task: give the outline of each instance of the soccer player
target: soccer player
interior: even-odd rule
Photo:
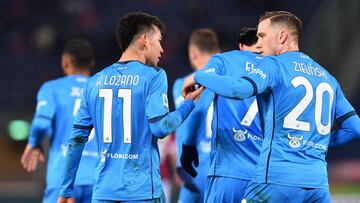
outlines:
[[[218,94],[231,98],[244,99],[256,94],[264,133],[264,141],[259,160],[252,179],[247,189],[243,202],[330,202],[325,156],[326,157],[330,136],[343,136],[360,137],[360,120],[354,109],[345,97],[336,79],[317,63],[305,54],[299,51],[298,45],[302,29],[302,24],[299,18],[293,14],[285,11],[266,12],[260,19],[257,34],[259,39],[257,44],[263,55],[273,55],[264,58],[258,66],[249,74],[242,78],[234,78],[210,75],[203,72],[189,78],[185,82],[184,90],[196,82],[212,90]],[[334,121],[338,123],[339,129],[332,133],[330,132]],[[222,86],[215,86],[218,82],[222,82]]]
[[[201,122],[196,130],[197,137],[196,146],[199,150],[199,159],[200,161],[198,169],[198,175],[196,178],[192,178],[188,173],[183,170],[180,163],[180,159],[182,143],[182,136],[187,129],[183,126],[179,127],[176,132],[176,140],[178,152],[177,168],[178,174],[183,182],[184,183],[180,190],[179,198],[179,202],[186,203],[199,203],[203,202],[203,197],[207,174],[209,170],[210,160],[211,138],[211,126],[213,107],[207,111],[204,111],[205,122]],[[203,69],[211,57],[220,51],[217,35],[212,29],[202,28],[204,29],[197,29],[191,34],[189,42],[188,53],[190,62],[194,70],[199,70]],[[183,98],[181,92],[184,80],[184,78],[180,78],[175,81],[173,88],[173,97],[176,108],[179,108],[183,102]]]
[[[36,112],[32,124],[29,140],[21,159],[21,163],[25,169],[29,172],[35,171],[39,161],[44,162],[44,156],[42,148],[42,142],[47,135],[51,135],[50,140],[49,158],[48,159],[46,179],[46,188],[43,199],[44,203],[55,203],[59,194],[61,182],[61,175],[64,169],[65,158],[67,146],[67,140],[70,136],[74,117],[80,105],[81,96],[84,86],[88,79],[95,62],[93,48],[88,41],[81,39],[76,39],[68,42],[65,46],[62,55],[61,64],[64,72],[67,76],[44,83],[38,92]],[[92,136],[86,145],[79,168],[77,177],[74,188],[74,196],[77,202],[91,202],[91,197],[93,186],[95,180],[94,176],[97,152],[96,141]]]
[[[197,159],[197,150],[194,144],[198,136],[192,132],[206,119],[201,114],[206,111],[212,101],[214,102],[214,115],[212,123],[212,131],[213,133],[212,140],[210,170],[209,169],[205,193],[205,202],[241,202],[245,190],[257,162],[263,138],[261,132],[256,99],[253,97],[242,101],[229,99],[215,94],[211,91],[206,89],[200,98],[195,108],[183,125],[190,129],[184,137],[184,142],[181,160],[183,168],[194,176],[196,173],[191,164],[192,160]],[[239,46],[242,50],[235,50],[218,54],[212,57],[206,66],[204,71],[210,75],[215,74],[224,75],[234,77],[241,77],[254,69],[255,64],[257,64],[261,58],[257,52],[256,44],[257,40],[255,28],[243,28],[239,37]],[[219,87],[223,83],[217,83]]]
[[[99,150],[101,154],[96,169],[96,181],[93,192],[92,202],[115,202],[119,201],[154,202],[164,202],[164,196],[160,179],[159,156],[157,141],[176,129],[191,111],[194,106],[194,101],[190,99],[185,101],[183,105],[174,112],[169,113],[167,95],[167,76],[163,69],[156,67],[163,50],[161,44],[163,23],[155,16],[140,12],[129,13],[122,17],[116,31],[117,38],[122,54],[118,61],[91,77],[85,87],[80,107],[75,119],[71,138],[69,140],[69,147],[60,196],[57,202],[64,202],[73,195],[73,184],[84,144],[87,142],[90,130],[94,126]]]

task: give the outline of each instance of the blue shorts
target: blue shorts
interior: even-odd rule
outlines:
[[[327,203],[331,201],[329,190],[325,189],[311,188],[305,188],[285,186],[273,184],[266,184],[250,182],[245,194],[244,199],[241,203],[261,203],[259,202],[276,203],[288,202],[295,203],[304,203],[302,202],[311,203]]]
[[[164,203],[166,202],[164,197],[159,198],[147,200],[143,200],[127,201],[120,201],[98,200],[92,200],[92,203]]]
[[[247,186],[249,182],[248,180],[245,180],[227,177],[213,176],[209,176],[207,180],[204,199],[205,198],[204,202],[207,203],[216,203],[220,202],[233,203],[240,203],[243,198],[244,193]]]
[[[203,202],[203,198],[201,193],[199,192],[195,192],[191,191],[185,187],[183,185],[180,190],[179,196],[179,200],[178,203],[201,203]]]
[[[92,185],[85,185],[83,186],[74,186],[74,194],[75,202],[78,203],[91,203],[91,202],[93,187]],[[60,188],[47,188],[45,191],[45,193],[43,199],[43,203],[56,203],[60,193]]]

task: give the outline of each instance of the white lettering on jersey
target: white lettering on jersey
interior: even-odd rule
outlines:
[[[96,86],[104,85],[123,86],[134,86],[138,85],[139,81],[139,75],[102,75],[98,77],[96,82]]]
[[[47,100],[41,100],[37,103],[36,110],[37,110],[41,108],[42,107],[47,105]]]
[[[215,68],[209,68],[203,71],[206,73],[215,73]]]
[[[107,153],[106,156],[107,158],[116,159],[138,159],[139,157],[139,155],[137,154],[129,154],[113,153]]]
[[[301,72],[310,75],[314,75],[312,76],[327,78],[327,77],[326,73],[319,68],[317,66],[316,68],[311,65],[313,64],[305,64],[301,62],[292,62],[294,65],[294,71],[299,72]]]
[[[71,89],[71,91],[70,96],[79,97],[81,97],[83,92],[83,89],[79,87],[73,86]]]
[[[254,69],[249,73],[251,74],[255,74],[259,75],[262,79],[265,79],[267,76],[263,71],[257,68],[255,69]]]
[[[165,108],[169,108],[168,99],[167,94],[163,93],[162,92],[163,105]]]

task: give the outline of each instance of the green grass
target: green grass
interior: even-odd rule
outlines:
[[[330,189],[331,194],[355,194],[360,196],[360,184],[358,185],[343,185],[331,186]]]

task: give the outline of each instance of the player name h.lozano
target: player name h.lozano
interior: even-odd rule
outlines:
[[[139,81],[139,75],[99,75],[97,78],[96,82],[96,86],[102,85],[106,85],[123,86],[129,86],[138,85]]]

